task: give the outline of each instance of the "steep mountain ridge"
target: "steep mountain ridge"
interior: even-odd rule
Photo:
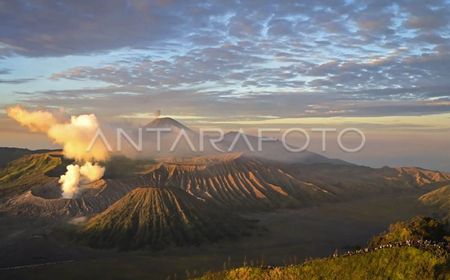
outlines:
[[[130,192],[107,209],[90,220],[84,227],[80,234],[80,239],[93,247],[109,248],[116,247],[122,249],[133,249],[147,247],[154,249],[160,249],[167,246],[174,245],[178,246],[199,244],[205,242],[211,242],[224,238],[235,238],[242,234],[247,228],[249,222],[229,213],[223,212],[208,206],[205,202],[179,189],[169,188],[141,187]]]
[[[234,153],[211,159],[203,157],[185,162],[175,162],[167,161],[159,163],[146,175],[155,186],[171,186],[180,188],[197,197],[228,207],[251,208],[256,207],[256,209],[263,208],[294,207],[311,205],[331,199],[330,194],[325,190],[313,184],[295,178],[281,169],[276,163],[265,162],[260,159],[246,157],[241,154]]]

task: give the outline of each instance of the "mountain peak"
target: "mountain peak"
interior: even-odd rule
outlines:
[[[86,240],[93,247],[132,249],[144,247],[159,249],[172,245],[180,246],[185,245],[195,245],[203,242],[214,241],[224,238],[235,238],[247,230],[248,221],[221,211],[212,209],[203,201],[178,188],[172,188],[142,187],[130,192],[107,209],[89,221],[81,234],[82,239]],[[238,228],[244,228],[244,230],[235,230]]]
[[[190,130],[188,127],[176,120],[172,118],[168,117],[158,117],[153,120],[144,127],[149,128],[176,128],[181,129]]]

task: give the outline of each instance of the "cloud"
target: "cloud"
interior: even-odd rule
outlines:
[[[20,84],[29,82],[34,80],[35,79],[25,78],[23,79],[0,79],[0,84]]]
[[[316,41],[321,42],[338,40],[343,43],[359,40],[378,44],[383,40],[398,44],[397,39],[404,37],[411,30],[444,32],[449,23],[449,6],[446,0],[436,1],[432,3],[403,1],[360,1],[356,2],[336,1],[329,3],[325,1],[316,1],[312,3],[259,1],[228,1],[224,2],[210,1],[201,2],[179,1],[151,1],[101,0],[92,5],[91,1],[68,1],[58,2],[42,0],[29,2],[1,0],[0,5],[0,17],[2,21],[0,28],[0,42],[4,50],[4,55],[19,54],[27,56],[57,56],[73,54],[102,52],[124,48],[143,49],[165,44],[169,41],[188,47],[192,44],[213,45],[229,40],[229,36],[239,40],[243,39],[261,41],[269,36],[277,41],[288,35],[293,41],[306,39],[310,42]]]
[[[147,4],[143,1],[99,1],[94,5],[89,1],[65,1],[58,3],[51,1],[39,0],[32,3],[18,1],[1,1],[0,17],[2,21],[0,28],[0,42],[15,48],[14,52],[29,56],[47,56],[102,51],[126,47],[142,47],[149,43],[175,35],[178,31],[181,23],[173,4],[156,1]]]
[[[87,178],[88,181],[91,182],[95,181],[103,177],[105,170],[105,168],[97,165],[90,162],[88,162],[86,163],[80,167],[80,174],[86,178]]]
[[[293,90],[285,92],[269,91],[243,95],[234,95],[226,91],[212,91],[186,89],[180,90],[154,90],[150,92],[147,87],[111,87],[93,90],[84,89],[78,90],[41,92],[30,96],[24,95],[22,102],[41,106],[64,107],[68,110],[95,110],[108,120],[116,119],[120,116],[138,113],[150,113],[160,109],[166,114],[199,116],[204,117],[199,121],[206,122],[221,119],[251,119],[269,115],[281,117],[340,116],[369,116],[427,114],[439,113],[450,111],[449,105],[441,104],[449,94],[450,86],[437,86],[421,87],[348,90],[338,90],[330,92],[298,92]],[[318,107],[315,112],[311,112],[311,105]],[[133,95],[125,93],[133,91]]]
[[[316,1],[312,3],[267,1],[188,2],[184,1],[114,1],[94,5],[85,1],[55,3],[44,1],[37,1],[32,3],[3,1],[1,10],[0,43],[17,55],[38,57],[80,54],[90,63],[75,63],[74,68],[61,66],[48,77],[46,88],[36,81],[30,81],[30,87],[12,84],[14,99],[29,105],[64,107],[75,112],[88,112],[94,109],[106,117],[149,112],[162,108],[166,113],[196,115],[202,107],[201,114],[210,118],[273,115],[297,116],[316,114],[364,114],[366,102],[378,101],[382,104],[401,105],[406,100],[413,103],[393,109],[369,109],[366,114],[400,114],[440,112],[446,107],[422,103],[430,98],[444,98],[448,95],[450,64],[449,22],[450,6],[447,1],[416,2],[400,1]],[[322,105],[335,104],[336,110],[310,110],[309,104]],[[3,81],[19,82],[13,69]],[[349,104],[354,108],[340,108],[342,104]],[[34,82],[38,86],[36,90],[29,90]],[[86,58],[97,57],[95,64]],[[57,90],[53,85],[65,85]]]

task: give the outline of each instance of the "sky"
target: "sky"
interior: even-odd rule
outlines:
[[[17,104],[33,109],[59,110],[69,114],[95,113],[101,120],[119,122],[146,123],[157,109],[164,115],[172,116],[194,127],[223,127],[228,129],[276,126],[284,128],[299,126],[306,128],[335,126],[339,129],[350,126],[364,130],[367,140],[367,148],[357,154],[347,154],[337,149],[331,150],[329,155],[372,166],[395,165],[411,165],[450,171],[450,0],[414,1],[231,1],[173,1],[169,0],[147,1],[136,0],[60,1],[0,1],[0,146],[45,147],[51,145],[44,136],[31,134],[6,117],[5,108]],[[320,142],[311,148],[317,150]]]

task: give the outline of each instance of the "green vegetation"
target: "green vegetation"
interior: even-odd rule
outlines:
[[[388,232],[375,236],[369,243],[369,247],[375,247],[386,244],[390,244],[398,242],[415,241],[422,241],[426,240],[436,242],[446,242],[446,240],[450,240],[450,234],[447,230],[448,225],[434,218],[417,216],[408,222],[398,222],[390,225]]]
[[[365,254],[332,258],[320,259],[298,265],[283,267],[270,268],[244,267],[216,273],[209,273],[198,279],[204,280],[235,279],[255,280],[272,279],[276,280],[295,279],[301,280],[322,279],[415,279],[450,279],[450,260],[448,255],[437,255],[431,252],[411,247],[399,247],[382,249]]]
[[[43,184],[49,181],[49,177],[45,175],[47,173],[58,167],[62,163],[62,159],[60,155],[49,153],[44,153],[40,154],[36,154],[26,155],[9,163],[5,168],[0,170],[0,196],[4,197],[12,193],[17,194],[27,190],[34,185]]]
[[[435,190],[428,193],[420,197],[420,201],[428,205],[435,207],[442,216],[448,219],[450,219],[450,185],[447,185]]]
[[[271,268],[263,267],[252,267],[246,266],[239,268],[217,272],[208,273],[198,279],[204,280],[235,279],[258,280],[273,279],[277,280],[292,279],[364,279],[450,279],[450,254],[449,250],[450,240],[446,225],[438,220],[427,217],[416,217],[408,222],[398,222],[390,226],[389,231],[373,238],[369,243],[369,248],[356,251],[346,255],[314,260],[298,265]]]

